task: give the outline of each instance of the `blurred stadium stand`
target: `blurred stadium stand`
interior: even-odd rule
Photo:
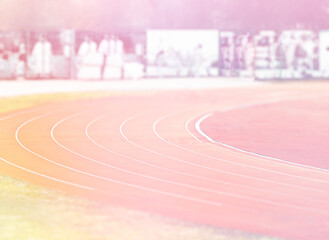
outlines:
[[[304,1],[300,0],[280,1],[246,0],[180,0],[176,1],[144,0],[83,0],[31,0],[27,1],[15,0],[1,0],[0,5],[0,79],[24,79],[47,78],[74,79],[78,78],[87,79],[136,78],[147,77],[224,76],[255,77],[259,79],[284,79],[329,77],[327,60],[328,50],[327,32],[322,30],[329,29],[329,2],[325,0]],[[213,29],[218,32],[217,45],[212,44],[213,53],[218,57],[209,56],[206,43],[195,43],[183,51],[181,46],[176,45],[161,47],[162,42],[149,37],[150,29],[163,30],[167,29],[180,30],[182,34],[188,29],[197,31]],[[97,50],[105,33],[118,39],[124,48],[112,56],[101,56],[98,51],[82,60],[78,53],[81,44],[87,35],[95,42]],[[33,49],[41,34],[51,46],[51,57],[47,56],[45,61],[50,62],[50,73],[44,70],[40,73],[37,66],[38,58],[32,55]],[[157,60],[152,59],[155,55],[149,51],[156,51]],[[157,41],[159,46],[149,47]],[[85,73],[81,74],[82,66]]]

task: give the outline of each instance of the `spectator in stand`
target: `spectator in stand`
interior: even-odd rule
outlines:
[[[234,47],[229,37],[223,37],[222,36],[220,49],[221,53],[221,62],[220,60],[221,69],[230,70],[232,69],[232,67],[234,56]]]
[[[4,54],[5,50],[5,46],[3,42],[2,36],[0,34],[0,54]]]
[[[111,78],[117,78],[115,79],[123,78],[124,62],[124,45],[122,41],[114,35],[113,40],[114,41],[111,45],[111,47],[113,43],[113,51],[107,60],[107,64],[105,73],[106,77]]]
[[[208,66],[205,55],[203,46],[200,42],[195,48],[193,54],[195,59],[194,66],[193,76],[195,77],[206,76],[208,75],[209,77],[209,71]],[[178,65],[176,62],[175,65]]]
[[[93,41],[89,36],[85,36],[84,39],[84,40],[81,44],[78,51],[78,56],[80,59],[80,61],[84,61],[82,60],[89,55],[89,54],[94,53],[97,51],[97,46],[96,42]]]
[[[245,53],[246,37],[248,36],[242,35],[235,37],[235,68],[238,70],[242,70],[246,68],[245,63],[246,62],[245,57]]]
[[[135,54],[137,58],[139,63],[142,64],[143,64],[144,50],[144,48],[142,44],[138,43],[135,46]]]
[[[290,70],[292,75],[296,65],[296,55],[295,57],[296,52],[296,48],[298,43],[294,34],[292,34],[286,38],[285,39],[285,53],[286,55],[285,60],[286,58],[287,69]]]
[[[26,59],[27,61],[26,54],[26,49],[24,41],[20,38],[18,38],[14,43],[14,52],[16,56],[15,57],[14,70],[14,74],[17,79],[22,79],[25,77],[26,69]]]
[[[2,78],[7,79],[12,77],[11,72],[11,66],[10,68],[9,58],[7,53],[4,53],[0,55],[0,78]]]
[[[255,64],[255,49],[252,36],[250,35],[248,35],[246,39],[246,43],[244,47],[244,51],[245,67],[247,71],[247,75],[249,76],[253,76],[254,72]]]
[[[282,55],[281,51],[281,47],[278,36],[276,35],[275,35],[272,42],[270,43],[269,50],[269,60],[270,64],[269,65],[271,69],[280,69],[282,68],[281,55]]]
[[[99,54],[97,51],[97,46],[96,42],[92,40],[89,36],[85,36],[84,40],[81,44],[78,51],[78,78],[81,79],[98,79],[101,77],[100,74],[100,70],[102,63],[102,59],[99,59]]]
[[[51,76],[52,53],[52,48],[51,43],[47,41],[43,35],[40,35],[39,38],[38,42],[34,45],[34,47],[32,51],[32,67],[35,73],[37,78],[47,78]]]
[[[306,53],[305,63],[304,63],[307,68],[307,69],[312,70],[314,69],[314,59],[315,51],[314,51],[316,46],[315,45],[314,37],[313,34],[311,34],[306,36],[305,35],[304,49]]]
[[[107,62],[109,57],[114,54],[115,50],[116,43],[114,38],[112,35],[111,39],[108,35],[105,35],[101,42],[100,42],[98,50],[98,53],[102,55],[103,57],[102,67],[101,72],[101,78],[104,79],[104,75]]]

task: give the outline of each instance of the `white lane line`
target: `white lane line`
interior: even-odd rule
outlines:
[[[200,176],[192,174],[189,174],[189,173],[171,169],[154,164],[143,161],[115,151],[103,145],[96,141],[90,136],[89,131],[90,126],[91,126],[98,121],[107,116],[108,115],[104,115],[90,122],[86,128],[85,133],[86,134],[88,139],[94,144],[102,149],[120,157],[125,158],[134,162],[137,162],[143,165],[162,170],[171,173],[173,173],[181,175],[195,178],[221,184],[226,183],[226,182],[219,180],[214,179]],[[248,186],[244,186],[242,187],[249,188]],[[241,185],[236,185],[239,186]]]
[[[0,156],[0,160],[6,163],[7,164],[22,170],[47,179],[51,180],[55,182],[62,183],[66,185],[69,185],[77,188],[99,193],[104,194],[111,197],[114,197],[131,201],[132,199],[133,198],[128,198],[123,196],[95,189],[96,188],[87,187],[87,186],[74,183],[57,178],[46,175],[39,172],[34,171],[30,169],[25,168],[19,165],[13,163],[1,157]],[[0,118],[0,121],[12,118],[23,114],[32,112],[45,108],[44,106],[40,107],[37,107],[25,110],[8,115],[4,117]],[[175,206],[172,206],[164,205],[156,203],[147,203],[153,206],[157,206],[177,211],[177,210],[181,210],[183,209]]]
[[[100,144],[90,137],[89,130],[88,130],[91,125],[107,116],[110,116],[107,114],[97,118],[90,122],[86,128],[86,132],[85,130],[87,136],[90,140],[92,142],[99,147],[109,152],[120,156],[130,160],[144,164],[148,166],[177,174],[200,179],[208,181],[227,185],[231,186],[240,187],[246,189],[260,191],[267,193],[275,194],[288,197],[292,197],[296,199],[312,201],[317,202],[327,203],[329,202],[321,199],[314,199],[314,197],[297,196],[289,194],[282,193],[280,192],[257,188],[255,187],[251,187],[241,184],[236,184],[225,181],[213,179],[191,174],[184,172],[173,170],[155,165],[154,164],[150,164],[128,156],[114,151]]]
[[[19,112],[18,112],[8,115],[1,117],[0,120],[1,121],[8,119],[9,119],[16,116],[21,115],[27,112],[31,112],[28,110],[24,110]],[[36,111],[38,109],[32,109]]]
[[[200,123],[206,119],[214,115],[214,113],[209,113],[211,114],[208,114],[204,116],[197,121],[195,125],[197,131],[205,138],[209,141],[212,142],[216,142],[213,140],[200,129]]]
[[[0,119],[0,121],[2,121],[18,116],[26,113],[30,113],[36,111],[41,110],[45,108],[45,106],[37,106],[39,107],[35,107],[26,109],[17,110],[19,111],[12,113],[8,115],[2,116]],[[5,114],[7,113],[2,113]]]
[[[78,156],[93,162],[97,164],[102,165],[109,168],[114,169],[118,171],[127,173],[132,175],[150,179],[152,180],[161,182],[178,186],[188,188],[195,190],[212,193],[217,194],[224,194],[223,192],[212,190],[210,189],[197,187],[189,184],[184,184],[167,180],[162,178],[154,177],[147,175],[127,170],[107,164],[98,161],[92,158],[79,153],[70,149],[66,147],[60,143],[58,141],[54,136],[54,131],[58,126],[64,122],[77,116],[82,114],[84,113],[79,113],[81,114],[75,114],[67,117],[61,120],[54,125],[51,130],[51,134],[52,138],[55,142],[57,144],[61,147],[70,152]],[[250,199],[246,198],[246,199],[251,200],[258,200],[254,198]],[[105,116],[106,115],[102,115],[101,117]]]
[[[194,136],[192,132],[190,131],[188,127],[191,123],[191,121],[195,120],[192,118],[188,120],[185,126],[186,131],[196,140],[200,143],[205,143],[198,138],[199,137]]]
[[[16,138],[18,141],[20,143],[18,139],[18,132],[19,130],[22,126],[27,124],[27,122],[31,122],[32,120],[26,122],[24,124],[20,126],[20,127],[16,132],[15,134]],[[42,117],[40,116],[36,117],[38,118]],[[37,120],[35,118],[33,120]],[[47,115],[49,114],[44,114]],[[192,200],[191,198],[190,200]],[[209,204],[211,204],[210,202]],[[303,209],[305,209],[304,207]]]
[[[108,115],[104,115],[98,118],[97,118],[90,122],[86,128],[85,133],[87,137],[92,143],[106,151],[107,151],[115,155],[125,158],[134,162],[137,162],[141,164],[168,172],[195,178],[213,182],[218,183],[225,183],[222,181],[218,180],[187,173],[188,172],[185,172],[174,170],[154,164],[140,160],[137,159],[121,153],[115,151],[103,145],[96,141],[90,136],[89,132],[89,128],[98,121],[107,116]]]
[[[201,123],[210,117],[215,113],[211,113],[202,117],[196,122],[195,127],[199,134],[206,138],[208,141],[216,144],[212,144],[214,146],[221,149],[225,149],[215,145],[218,144],[222,146],[239,152],[245,153],[259,157],[265,160],[271,160],[268,162],[274,162],[279,163],[277,162],[287,165],[289,165],[305,169],[308,169],[323,173],[329,173],[329,170],[327,169],[301,164],[288,161],[277,158],[271,157],[265,155],[259,154],[241,149],[237,148],[233,146],[218,142],[212,139],[212,138],[202,131],[201,127]],[[224,111],[218,111],[221,113],[225,113],[230,111],[235,110],[241,109],[241,107],[238,108]],[[247,108],[258,106],[257,104],[255,105],[244,106],[242,109]],[[195,139],[197,137],[192,134],[189,130],[189,132]],[[329,181],[325,181],[323,182],[329,183]]]
[[[82,185],[78,184],[63,180],[39,173],[29,169],[23,167],[6,160],[4,158],[0,157],[1,161],[2,161],[8,164],[25,171],[39,176],[45,178],[61,183],[62,183],[73,186],[79,188],[86,189],[84,190],[96,191],[96,189]]]
[[[171,113],[159,118],[154,122],[153,127],[153,131],[157,137],[168,144],[180,149],[205,157],[220,161],[229,163],[235,165],[252,168],[256,169],[284,175],[300,178],[304,178],[299,176],[287,174],[258,167],[245,164],[242,164],[234,162],[220,158],[205,154],[198,152],[195,151],[181,146],[170,142],[160,136],[156,129],[159,122],[164,120],[166,118],[174,114]],[[260,181],[273,183],[298,188],[305,190],[311,190],[329,193],[329,191],[315,189],[307,187],[303,187],[299,185],[291,184],[287,184],[279,182],[269,180],[261,179],[263,178],[250,177],[245,175],[235,174],[231,173],[234,175],[252,178]],[[305,180],[310,180],[306,177]]]
[[[103,145],[96,141],[90,136],[89,131],[90,126],[92,125],[103,118],[107,116],[108,115],[104,115],[89,123],[86,129],[86,134],[89,140],[94,144],[106,151],[119,156],[127,159],[147,166],[165,171],[176,174],[195,178],[215,183],[224,184],[232,186],[241,187],[247,189],[261,191],[272,193],[276,193],[279,195],[290,196],[283,193],[270,191],[268,190],[251,187],[241,184],[236,184],[224,181],[206,177],[198,176],[200,175],[189,174],[189,173],[171,169],[150,163],[142,161],[124,154],[115,151]],[[314,198],[306,198],[304,199],[310,200],[314,200]],[[304,197],[299,197],[302,198]],[[318,200],[321,201],[323,200]]]
[[[215,168],[205,166],[180,159],[167,155],[161,153],[144,147],[140,145],[139,145],[132,141],[124,134],[123,129],[126,124],[130,121],[139,116],[137,115],[134,116],[129,118],[124,121],[120,126],[120,132],[122,136],[126,141],[139,148],[144,150],[155,154],[161,156],[180,162],[185,163],[185,164],[208,170],[222,173],[240,177],[250,179],[256,180],[261,182],[265,182],[278,185],[291,187],[309,191],[311,190],[314,191],[326,193],[329,193],[329,191],[300,186],[301,185],[290,184],[279,182],[261,178],[245,175],[222,170]]]
[[[232,194],[227,192],[215,191],[204,188],[198,188],[198,190],[202,190],[213,193],[221,195],[224,195],[232,197],[254,201],[272,205],[274,205],[282,207],[286,207],[305,211],[309,211],[314,212],[327,214],[327,211],[324,211],[312,208],[307,207],[297,206],[296,204],[292,205],[292,204],[281,203],[274,201],[267,200],[256,198],[251,197],[247,197],[244,195],[236,194]],[[109,115],[110,114],[106,114],[106,115],[101,116],[98,118],[89,123],[86,129],[86,133],[90,140],[98,146],[102,148],[111,152],[115,152],[99,144],[95,141],[89,136],[88,131],[89,127],[97,121]],[[303,199],[311,200],[315,200],[311,198],[306,198],[293,196],[296,198]],[[131,158],[125,155],[119,154],[121,155],[126,158],[132,159]],[[130,140],[123,135],[123,136],[130,144]],[[225,182],[221,182],[225,184],[236,185]],[[131,118],[142,115],[143,114],[138,114]],[[261,189],[251,188],[251,189],[255,190],[259,190]],[[321,201],[321,200],[318,202],[328,202],[326,201]],[[122,133],[122,129],[120,126],[120,130]],[[273,193],[277,193],[275,192],[269,191],[269,192]],[[240,187],[242,186],[240,185],[236,184]],[[291,194],[287,196],[291,197]],[[126,120],[131,119],[130,117]],[[195,175],[191,175],[194,176],[195,178]]]
[[[121,199],[132,200],[132,198],[123,197],[123,196],[111,193],[109,193],[92,188],[82,185],[77,184],[67,181],[56,178],[36,172],[31,170],[15,164],[0,157],[0,160],[10,165],[20,169],[26,172],[32,173],[33,174],[50,180],[68,185],[90,191],[105,194],[108,196],[119,198]],[[175,206],[165,206],[161,204],[155,203],[149,203],[152,205],[159,206],[163,208],[167,208],[173,210],[182,210],[182,209]]]
[[[230,161],[225,159],[202,153],[186,148],[168,141],[162,137],[160,135],[157,131],[156,129],[158,124],[165,119],[173,115],[175,115],[171,113],[164,116],[156,120],[153,125],[153,130],[157,137],[168,144],[185,151],[191,152],[201,156],[213,159],[218,161],[225,162],[231,164],[255,169],[259,170],[273,173],[282,175],[301,179],[305,180],[314,181],[318,182],[329,183],[329,181],[299,176],[299,175],[283,173],[283,172],[271,170],[266,168],[254,166],[249,164],[244,164]],[[212,116],[214,114],[207,114],[196,123],[200,123],[208,117]],[[194,118],[189,119],[187,123],[185,124],[185,128],[188,128],[188,123],[192,121],[196,117],[192,117]],[[208,139],[208,136],[205,134],[200,134],[202,133],[199,134]],[[188,134],[192,134],[190,130]],[[199,138],[195,137],[193,138],[197,139]],[[210,140],[208,141],[212,141],[214,140]],[[204,142],[200,142],[203,143],[204,145]],[[198,127],[195,128],[198,129]]]
[[[22,170],[33,174],[38,176],[52,180],[56,182],[62,183],[64,184],[73,186],[79,188],[91,191],[96,191],[96,189],[92,188],[82,185],[74,183],[60,179],[45,175],[41,173],[25,168],[19,165],[13,163],[1,157],[0,156],[0,160],[10,165]],[[39,107],[31,109],[23,110],[0,118],[0,121],[6,120],[23,114],[33,112],[44,108],[43,106],[41,107]]]
[[[29,152],[40,158],[45,160],[53,164],[70,170],[90,177],[100,179],[109,182],[121,185],[128,187],[137,189],[154,193],[168,196],[181,199],[186,200],[197,202],[199,203],[212,205],[217,207],[221,207],[223,205],[222,204],[218,202],[210,201],[192,197],[185,196],[180,194],[176,194],[151,188],[140,186],[141,185],[132,184],[125,182],[124,182],[110,178],[103,177],[93,174],[86,172],[73,168],[67,166],[56,162],[45,157],[31,150],[21,143],[18,136],[21,129],[28,124],[43,117],[53,114],[54,113],[48,113],[33,118],[25,122],[21,125],[20,125],[15,134],[16,139],[20,146]]]

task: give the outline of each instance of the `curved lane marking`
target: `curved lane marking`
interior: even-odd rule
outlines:
[[[311,190],[325,193],[329,193],[329,191],[299,186],[301,185],[290,184],[274,181],[261,178],[234,173],[227,171],[222,170],[215,168],[205,166],[198,164],[193,163],[180,159],[167,155],[161,153],[153,150],[149,149],[137,144],[129,139],[124,133],[122,129],[128,122],[139,116],[137,115],[134,116],[127,119],[122,123],[120,127],[120,131],[124,139],[128,142],[137,147],[149,152],[180,162],[193,166],[200,168],[206,169],[212,171],[228,174],[244,178],[247,178],[255,180],[262,182],[265,182],[275,184],[292,187],[305,190]]]
[[[255,190],[284,196],[293,197],[297,199],[311,200],[317,202],[321,202],[328,203],[328,201],[325,201],[321,199],[317,199],[305,197],[300,197],[269,190],[256,188],[254,187],[249,187],[242,184],[236,184],[224,181],[217,180],[206,178],[201,177],[183,172],[172,170],[155,165],[151,164],[146,164],[146,165],[162,169],[168,171],[176,173],[176,174],[185,175],[196,178],[200,178],[204,180],[207,180],[228,185],[240,187],[247,189]],[[240,198],[266,203],[272,204],[275,205],[287,206],[292,207],[292,205],[286,204],[281,204],[277,202],[270,201],[257,198],[247,197],[243,195],[237,195],[224,192],[216,191],[214,191],[210,189],[205,188],[199,189],[198,187],[198,190],[205,190],[214,193]],[[95,119],[95,120],[89,123],[86,129],[86,133],[88,138],[96,145],[103,149],[115,154],[119,154],[122,157],[135,161],[139,162],[144,164],[145,162],[136,159],[123,154],[118,153],[100,144],[90,137],[89,131],[88,130],[90,126],[99,120],[109,115],[107,114]],[[182,185],[178,183],[170,181],[166,181],[166,182],[178,185]],[[163,181],[163,179],[159,179],[157,178],[158,181]],[[148,177],[150,176],[141,175],[144,177]],[[132,174],[134,174],[133,171]]]
[[[184,196],[185,195],[176,194],[155,189],[141,186],[140,185],[132,184],[125,182],[124,182],[110,178],[103,177],[90,173],[86,172],[58,163],[43,156],[35,152],[34,152],[21,143],[18,136],[21,129],[28,124],[43,117],[53,114],[54,113],[47,113],[33,118],[25,122],[16,130],[15,137],[20,146],[29,152],[40,158],[45,160],[53,164],[70,170],[87,176],[99,179],[113,183],[126,186],[128,187],[146,191],[158,194],[165,195],[186,200],[212,205],[217,207],[221,207],[222,205],[221,203],[212,201],[204,200],[192,197]]]
[[[162,137],[160,135],[157,131],[156,128],[160,121],[162,121],[167,118],[173,115],[174,114],[168,114],[156,120],[153,125],[153,130],[157,137],[168,144],[185,151],[191,152],[198,155],[209,158],[219,161],[224,162],[231,164],[255,169],[267,172],[269,172],[286,176],[298,178],[300,179],[313,181],[318,182],[329,183],[329,181],[300,176],[292,174],[285,173],[268,169],[266,168],[254,166],[248,164],[244,164],[230,161],[225,159],[202,153],[186,148],[168,141]],[[201,135],[203,136],[208,139],[208,137],[203,131]],[[197,122],[197,124],[200,120],[200,122],[206,118],[204,117]],[[209,114],[205,116],[208,117],[212,115],[213,114]],[[196,127],[197,131],[200,128]],[[187,122],[191,122],[191,118],[190,120]],[[190,132],[189,130],[189,134],[193,134]],[[199,138],[195,137],[193,138],[197,139]],[[214,141],[210,139],[209,141]]]
[[[97,189],[92,188],[82,185],[76,184],[71,182],[56,178],[48,176],[43,174],[26,168],[19,165],[13,163],[1,157],[0,156],[0,160],[10,165],[22,170],[33,174],[38,176],[52,180],[56,182],[62,183],[87,190],[91,191],[95,191]],[[22,115],[22,114],[31,112],[39,110],[39,108],[44,108],[44,106],[42,106],[40,107],[34,108],[21,110],[21,111],[10,114],[0,118],[0,122],[1,121],[12,118],[16,116]]]
[[[296,163],[281,159],[267,156],[265,155],[259,154],[241,149],[235,147],[230,145],[218,142],[214,140],[209,136],[205,133],[202,130],[200,126],[203,121],[212,116],[213,116],[214,112],[201,117],[196,123],[195,125],[195,129],[197,130],[199,134],[206,138],[209,142],[214,143],[213,145],[216,147],[219,147],[215,145],[218,144],[227,148],[238,151],[239,152],[245,153],[270,160],[272,162],[279,162],[283,164],[292,165],[298,167],[315,170],[324,173],[329,173],[328,169],[316,167],[308,165]],[[221,111],[218,112],[220,113],[224,113],[235,110],[251,108],[251,107],[260,106],[262,106],[258,104],[255,104],[251,105],[245,105],[242,107],[235,108],[227,110]],[[189,130],[189,132],[195,139],[197,137],[192,134]],[[266,105],[268,104],[272,104],[270,103],[266,103]],[[329,183],[329,181],[324,181],[328,183]]]
[[[62,183],[66,185],[69,185],[77,188],[99,193],[105,194],[112,197],[118,197],[121,199],[125,198],[123,199],[131,200],[131,198],[124,197],[120,195],[112,194],[113,193],[110,194],[104,191],[97,190],[97,189],[74,183],[61,179],[49,176],[26,168],[13,163],[1,157],[0,156],[0,160],[10,165],[22,170],[47,179],[51,180],[55,182]],[[37,111],[37,110],[45,108],[44,106],[40,106],[42,107],[37,107],[25,110],[23,110],[19,112],[5,116],[0,118],[0,121],[12,118],[13,117],[29,112]],[[175,206],[162,206],[164,205],[158,203],[156,204],[152,203],[151,205],[155,205],[164,207],[168,209],[176,210],[180,210],[182,209]]]
[[[62,183],[73,186],[79,188],[86,189],[84,190],[96,191],[96,189],[82,185],[77,184],[67,181],[63,180],[39,173],[29,169],[23,167],[6,160],[4,158],[0,157],[0,160],[8,164],[25,171],[51,180]]]
[[[253,166],[246,164],[242,164],[234,162],[220,158],[210,155],[201,153],[181,146],[170,142],[160,136],[161,135],[157,132],[156,128],[159,122],[164,120],[166,118],[174,114],[168,114],[156,120],[153,125],[153,130],[157,137],[168,144],[180,149],[197,154],[201,156],[213,159],[224,162],[230,163],[236,165],[253,168],[256,169],[270,172],[280,174],[298,178],[302,178],[302,179],[328,183],[328,181],[326,181],[310,178],[303,177],[295,175],[292,175],[280,172],[259,167]],[[312,188],[305,188],[303,189],[309,190]],[[295,186],[299,187],[299,185],[293,185],[291,186]],[[280,183],[276,182],[274,183],[278,183],[279,184]],[[323,192],[327,192],[329,191],[325,191]],[[259,179],[262,180],[264,179]]]
[[[324,211],[312,208],[304,207],[302,207],[290,204],[280,203],[274,201],[264,200],[257,198],[247,197],[243,195],[233,194],[232,194],[225,192],[214,191],[210,190],[210,192],[228,196],[255,201],[279,206],[283,207],[287,207],[296,209],[310,211],[314,212],[327,214],[327,211]],[[116,152],[101,145],[91,138],[89,133],[88,132],[89,127],[96,122],[101,119],[104,118],[110,114],[106,114],[104,115],[99,117],[94,120],[87,125],[86,131],[87,135],[90,139],[90,140],[103,149],[108,150],[113,153],[117,153]],[[134,160],[137,160],[135,159],[130,157],[119,153],[121,155],[120,156]],[[296,197],[301,199],[314,200],[313,198]],[[138,114],[133,117],[126,119],[126,121],[129,119],[139,116],[143,115],[142,114]],[[256,188],[251,188],[251,189],[256,190],[261,190]],[[327,204],[327,201],[318,200],[320,201],[318,202],[326,202]],[[278,195],[284,195],[286,194],[278,193]],[[130,141],[127,137],[126,139],[128,142]],[[195,177],[195,175],[191,175],[189,176]],[[225,182],[223,183],[227,184],[231,183]],[[240,188],[242,186],[237,184]],[[276,193],[276,192],[269,191],[269,192]],[[121,127],[124,127],[122,125],[121,123]],[[122,133],[122,128],[121,129],[120,127],[121,131]],[[231,184],[231,185],[235,185],[236,184]],[[291,197],[291,195],[288,196]],[[124,135],[123,136],[125,139]]]

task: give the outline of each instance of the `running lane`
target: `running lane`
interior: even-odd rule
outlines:
[[[194,91],[160,92],[156,94],[119,96],[95,100],[85,100],[41,106],[0,116],[0,170],[11,176],[80,196],[133,209],[138,209],[198,223],[239,230],[271,236],[292,239],[326,239],[329,234],[329,171],[290,163],[290,158],[284,161],[277,161],[246,153],[223,146],[212,144],[196,127],[199,119],[206,114],[268,102],[279,102],[293,99],[291,107],[306,100],[296,100],[300,95],[304,98],[320,97],[326,99],[329,86],[310,84],[306,86],[294,85],[257,87],[257,88],[202,91]],[[245,118],[246,113],[234,116],[241,120]],[[321,114],[320,118],[328,116]]]
[[[329,98],[323,98],[320,97],[316,98],[294,101],[289,101],[255,106],[251,106],[222,112],[216,112],[212,115],[206,118],[201,124],[201,130],[215,142],[225,144],[242,150],[270,157],[291,161],[296,163],[308,165],[329,170],[329,102]]]

